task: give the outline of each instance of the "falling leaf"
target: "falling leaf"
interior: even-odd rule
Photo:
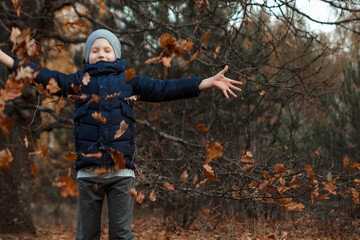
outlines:
[[[18,44],[25,43],[27,38],[28,39],[29,39],[30,31],[31,33],[30,28],[26,28],[22,30],[20,34],[16,36],[16,43]]]
[[[136,75],[136,70],[133,68],[129,68],[131,69],[125,70],[125,81],[128,82],[133,79]]]
[[[71,87],[75,93],[77,93],[81,91],[81,86],[74,85],[72,82]]]
[[[59,92],[61,89],[58,85],[55,79],[53,78],[52,77],[49,81],[49,82],[46,87],[46,89],[50,92],[48,93],[53,94]]]
[[[220,51],[220,47],[221,49],[220,45],[217,45],[214,50],[214,58],[216,59]]]
[[[207,208],[205,208],[201,210],[200,213],[201,215],[206,216],[210,216],[211,214],[211,210]]]
[[[360,163],[356,162],[352,162],[350,165],[350,170],[352,170],[356,168],[360,169]]]
[[[164,66],[168,68],[171,67],[171,63],[172,57],[163,57],[161,60]]]
[[[190,40],[186,40],[181,38],[177,41],[176,40],[175,51],[175,55],[178,57],[183,57],[186,53],[185,49],[186,50],[191,50],[193,46],[193,42],[190,38]]]
[[[188,51],[192,49],[193,48],[193,44],[194,44],[192,40],[193,39],[188,40],[180,38],[176,43],[176,54],[178,57],[182,57],[184,53],[183,54],[183,50],[188,50]]]
[[[132,101],[132,102],[136,101],[140,99],[140,95],[133,95],[131,96],[123,99],[126,101]]]
[[[198,124],[196,127],[200,130],[204,132],[207,132],[209,129],[207,127],[206,128],[204,124]]]
[[[242,156],[240,161],[244,163],[254,163],[254,159],[251,157],[247,155],[244,155]]]
[[[100,159],[102,157],[102,153],[100,152],[96,153],[92,153],[88,154],[81,153],[82,156],[88,158],[96,158]]]
[[[201,45],[200,49],[204,49],[203,48],[205,45],[210,35],[211,31],[212,30],[208,30],[205,35],[202,41],[202,45]]]
[[[91,173],[98,175],[103,175],[108,173],[108,170],[104,168],[100,168],[95,170]]]
[[[258,187],[259,185],[259,183],[255,181],[251,182],[248,186],[250,188],[254,189]]]
[[[66,22],[66,25],[75,26],[77,26],[82,27],[83,25],[83,23],[79,22]]]
[[[214,171],[212,169],[210,165],[206,164],[203,165],[203,166],[205,169],[204,173],[209,180],[214,181],[218,181],[218,178],[214,175]]]
[[[141,192],[137,192],[135,188],[133,188],[129,190],[131,196],[134,200],[136,204],[141,205],[143,204],[143,199],[144,201],[145,195]]]
[[[71,162],[75,162],[77,159],[77,154],[73,152],[67,152],[66,154],[65,152],[65,156],[67,160]]]
[[[25,28],[25,29],[21,31],[20,36],[19,34],[16,38],[16,45],[14,49],[13,47],[13,51],[17,46],[18,50],[16,54],[19,59],[23,59],[24,58],[24,54],[26,51],[26,42],[30,40],[30,28]]]
[[[38,174],[38,170],[39,172],[37,165],[34,163],[32,164],[31,164],[30,168],[31,166],[31,171],[34,176],[37,176]]]
[[[285,186],[285,182],[286,182],[281,176],[278,180],[279,183],[283,186]]]
[[[324,189],[331,193],[332,194],[337,195],[336,191],[335,190],[337,189],[337,185],[336,187],[333,183],[327,183],[324,185]]]
[[[160,41],[161,45],[159,46],[170,55],[168,56],[173,56],[171,55],[175,52],[176,44],[176,40],[171,34],[167,33],[163,33],[161,36]]]
[[[4,110],[5,110],[5,103],[7,100],[6,94],[4,89],[0,89],[0,115],[2,115]]]
[[[56,105],[56,113],[59,113],[61,109],[62,109],[64,105],[64,101],[63,96],[61,96],[57,104]]]
[[[290,187],[283,186],[279,186],[277,189],[280,194],[282,195],[287,192],[287,191],[291,189]]]
[[[18,97],[21,96],[24,85],[20,81],[16,81],[14,75],[10,74],[9,77],[10,78],[6,81],[5,90],[6,100],[13,100]]]
[[[318,201],[319,201],[319,194],[318,189],[315,189],[315,190],[311,192],[311,198],[312,204],[313,204]]]
[[[306,164],[305,166],[305,170],[307,173],[309,179],[314,180],[315,178],[315,173],[314,173],[310,164]]]
[[[222,157],[223,155],[223,151],[222,153],[223,148],[220,143],[216,142],[214,142],[209,145],[209,146],[205,151],[205,155],[209,157],[205,160],[205,164],[209,163],[213,160],[215,160],[219,157]]]
[[[0,117],[0,125],[1,129],[4,134],[4,135],[9,136],[10,132],[9,133],[9,128],[11,128],[14,124],[14,120],[10,118],[8,118],[4,116]]]
[[[97,121],[101,122],[105,124],[106,122],[106,118],[102,116],[102,114],[98,112],[94,112],[92,115],[93,118]]]
[[[232,191],[232,196],[235,200],[237,198],[240,192],[239,190],[234,190],[236,191]]]
[[[87,94],[83,93],[81,95],[77,95],[69,94],[68,97],[74,100],[85,99],[87,98]]]
[[[276,164],[274,168],[275,173],[280,173],[286,171],[286,169],[283,164]]]
[[[292,180],[290,183],[290,187],[293,188],[300,188],[300,186],[299,181],[295,180]]]
[[[0,153],[0,170],[9,170],[10,168],[10,164],[13,160],[13,159],[12,155],[9,149],[7,148],[3,150]]]
[[[197,184],[196,184],[195,188],[198,188],[203,185],[209,180],[207,178],[201,181]]]
[[[120,124],[120,126],[118,130],[117,130],[115,135],[114,138],[114,139],[119,138],[123,135],[128,127],[128,125],[123,119]]]
[[[359,193],[356,189],[352,188],[350,189],[352,194],[352,199],[354,203],[358,206],[360,202],[359,199]]]
[[[264,179],[269,180],[270,180],[270,176],[268,172],[266,171],[262,171],[262,173],[261,173]]]
[[[354,179],[354,183],[356,184],[357,188],[360,188],[360,179],[356,179],[358,178]]]
[[[116,150],[110,147],[110,150],[111,156],[113,160],[115,165],[114,168],[117,170],[121,170],[126,168],[126,162],[124,158],[124,154],[123,153]]]
[[[256,167],[256,165],[252,165],[248,164],[244,166],[243,169],[243,170],[245,173],[249,173],[250,171]]]
[[[343,165],[344,169],[347,169],[349,166],[349,160],[348,156],[345,156],[343,159]]]
[[[44,141],[42,144],[41,142],[40,148],[41,152],[45,158],[46,157],[47,157],[49,153],[47,145]]]
[[[160,55],[160,56],[146,60],[145,62],[146,64],[153,63],[160,63],[162,59],[162,55]]]
[[[291,202],[286,204],[285,203],[284,207],[286,211],[293,212],[302,212],[304,207],[305,207],[304,205],[300,203]]]
[[[35,82],[32,83],[37,87],[37,91],[38,90],[40,94],[42,94],[46,95],[47,94],[45,90],[44,85],[40,83],[41,84],[39,84]]]
[[[107,100],[117,98],[120,94],[120,92],[116,93],[115,93],[111,95],[107,95],[105,99]]]
[[[43,153],[40,151],[42,150],[37,150],[33,152],[28,153],[30,154],[28,155],[35,155]]]
[[[39,49],[38,51],[38,47],[34,39],[33,39],[26,41],[26,51],[29,56],[31,56],[38,55]]]
[[[58,177],[57,182],[55,182],[54,181],[53,186],[57,188],[61,191],[61,196],[65,198],[69,196],[73,196],[75,197],[79,195],[77,189],[77,182],[73,180],[70,174],[70,170],[68,176],[62,176]]]
[[[181,179],[185,184],[187,181],[188,175],[187,170],[184,170],[182,174],[181,175]]]
[[[60,48],[64,46],[66,44],[63,42],[59,43],[54,45],[55,48]]]
[[[88,83],[90,82],[90,76],[88,72],[86,72],[83,77],[82,80],[82,82],[85,86],[89,84]]]
[[[87,102],[87,105],[93,102],[96,103],[98,103],[100,100],[100,96],[95,94],[92,94],[92,98]]]
[[[16,27],[12,27],[12,31],[10,36],[10,40],[13,44],[13,47],[11,51],[12,52],[16,49],[17,45],[17,41],[16,40],[17,38],[21,33],[20,29]]]
[[[24,139],[24,143],[26,148],[28,148],[29,144],[27,137],[25,135]]]
[[[259,185],[258,188],[259,186],[259,190],[261,190],[268,186],[270,183],[270,181],[264,179]]]
[[[17,13],[18,18],[20,15],[20,10],[21,8],[20,7],[19,0],[12,0],[12,2]]]
[[[163,187],[171,191],[174,191],[175,189],[173,185],[168,182],[165,182],[163,185]]]
[[[194,54],[190,57],[189,62],[193,62],[197,57],[199,53],[198,49]]]
[[[149,200],[153,202],[157,201],[156,200],[156,196],[154,188],[150,193],[149,196]]]
[[[27,83],[31,83],[34,78],[34,74],[33,76],[34,70],[29,66],[23,67],[21,66],[17,72],[16,75],[15,80],[17,81],[21,81]]]
[[[198,175],[196,174],[193,179],[192,182],[194,185],[198,180]]]

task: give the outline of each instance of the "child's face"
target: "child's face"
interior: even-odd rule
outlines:
[[[93,64],[99,61],[113,61],[117,58],[115,58],[115,54],[111,44],[110,45],[109,41],[104,38],[97,38],[93,43],[90,49],[89,56],[89,63],[92,64]]]

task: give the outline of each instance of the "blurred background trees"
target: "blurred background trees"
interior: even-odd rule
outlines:
[[[319,200],[327,201],[340,211],[344,203],[354,214],[358,209],[359,174],[358,155],[358,104],[359,73],[357,56],[359,51],[358,24],[359,6],[353,1],[333,1],[319,0],[333,10],[331,19],[320,22],[299,7],[298,1],[220,1],[216,0],[158,1],[75,0],[67,1],[7,1],[2,2],[3,10],[0,14],[2,35],[1,48],[9,53],[13,46],[9,39],[13,26],[21,29],[30,28],[32,37],[41,48],[40,59],[31,59],[50,68],[65,72],[81,70],[84,42],[88,34],[99,28],[105,28],[115,33],[122,43],[122,57],[127,59],[127,68],[134,68],[137,74],[166,80],[192,76],[212,76],[225,66],[229,65],[228,77],[242,81],[242,91],[237,98],[228,100],[216,89],[204,91],[199,98],[165,103],[150,103],[136,102],[135,109],[137,120],[137,188],[148,197],[143,201],[152,208],[160,207],[164,209],[164,225],[170,221],[173,225],[187,227],[198,218],[201,210],[208,208],[214,217],[231,212],[235,215],[249,216],[282,214],[278,209],[298,212],[313,208]],[[38,94],[35,88],[29,87],[30,93],[11,101],[6,101],[4,114],[15,121],[8,136],[2,134],[1,149],[10,148],[14,159],[9,170],[0,171],[2,212],[9,212],[9,219],[0,224],[0,230],[16,229],[20,231],[32,231],[29,201],[23,201],[24,195],[53,201],[61,196],[51,184],[60,176],[67,176],[72,165],[63,154],[73,150],[71,128],[72,100],[66,99],[59,114],[55,111],[60,99],[50,99]],[[165,51],[160,42],[164,33],[170,34],[176,42],[193,41],[193,47],[177,55]],[[325,34],[308,26],[312,21],[334,26],[334,32]],[[40,155],[28,155],[46,142],[49,153],[45,159]],[[171,67],[161,63],[145,63],[149,58],[171,57]],[[1,85],[3,89],[8,78],[6,69],[2,68]],[[25,207],[10,207],[8,199],[18,199],[13,204],[25,203]],[[30,140],[30,148],[24,148],[24,136]],[[19,218],[18,212],[26,213],[30,218]],[[18,223],[19,219],[23,219],[28,224]],[[34,178],[36,188],[31,187]]]

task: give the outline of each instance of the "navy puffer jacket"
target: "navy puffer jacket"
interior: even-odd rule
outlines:
[[[199,95],[199,85],[202,79],[199,77],[165,81],[152,79],[147,77],[137,76],[130,81],[126,83],[124,71],[125,59],[118,59],[113,62],[107,62],[101,61],[94,64],[84,64],[84,72],[78,72],[74,74],[66,74],[50,70],[46,68],[42,68],[35,79],[36,82],[46,86],[51,78],[55,79],[61,89],[56,95],[68,96],[73,95],[84,96],[86,93],[86,98],[75,100],[74,121],[74,136],[77,158],[75,162],[75,168],[78,170],[85,167],[100,165],[113,165],[114,163],[109,152],[111,148],[123,153],[126,161],[126,167],[130,169],[135,169],[135,119],[133,109],[133,103],[124,99],[134,95],[139,95],[141,101],[147,101],[156,102],[173,100],[194,97]],[[119,138],[114,138],[122,120],[128,123],[128,127],[124,134]],[[94,111],[100,113],[106,120],[106,122],[96,121],[93,116]],[[86,85],[81,82],[86,72],[90,74],[90,82]],[[83,156],[89,154],[94,154],[102,152],[102,158],[94,158]],[[100,98],[99,102],[88,102],[93,98],[93,94],[97,94]],[[14,57],[15,61],[13,71],[16,70],[19,63],[18,59]],[[26,64],[35,70],[38,66],[31,62]],[[81,91],[76,93],[73,86],[81,86]],[[112,94],[116,98],[109,98]]]

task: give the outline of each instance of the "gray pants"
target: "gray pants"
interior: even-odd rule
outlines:
[[[100,240],[101,232],[101,211],[105,193],[107,194],[108,204],[109,232],[109,239],[112,240],[118,239],[129,240],[134,238],[131,234],[132,215],[133,205],[133,200],[130,195],[129,190],[134,187],[134,177],[113,177],[111,178],[81,178],[77,179],[79,195],[78,200],[79,211],[78,220],[77,233],[76,240]]]

